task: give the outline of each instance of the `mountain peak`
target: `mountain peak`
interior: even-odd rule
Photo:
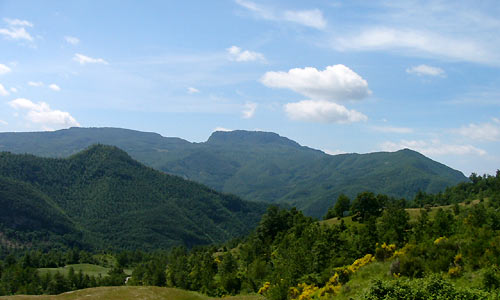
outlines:
[[[70,159],[79,159],[83,158],[85,159],[92,158],[92,161],[98,161],[114,159],[113,160],[129,161],[129,162],[134,160],[128,155],[130,154],[115,146],[100,144],[95,144],[90,146],[86,149],[70,157]]]
[[[293,147],[301,147],[298,143],[285,137],[283,137],[275,133],[271,132],[255,131],[235,130],[233,131],[217,131],[213,132],[209,139],[207,140],[207,144],[262,144],[279,144],[288,146]]]

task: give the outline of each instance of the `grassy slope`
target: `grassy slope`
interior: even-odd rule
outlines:
[[[86,299],[109,300],[132,300],[139,299],[158,300],[162,299],[175,300],[208,300],[213,299],[195,292],[186,291],[173,288],[149,287],[131,287],[103,287],[87,289],[64,293],[56,296],[49,295],[33,296],[27,296],[23,295],[0,297],[0,299],[25,300],[75,300]],[[244,296],[225,297],[224,299],[233,300],[261,300],[266,299],[259,295],[246,295]]]
[[[73,267],[76,274],[81,270],[84,275],[95,276],[99,276],[99,274],[104,277],[112,269],[101,266],[92,264],[73,264],[71,265],[67,265],[63,267],[57,268],[38,268],[40,276],[42,276],[47,273],[51,273],[54,274],[58,272],[64,275],[68,274],[70,268]],[[124,270],[125,273],[129,275],[132,273],[132,270]]]
[[[420,212],[425,209],[423,208],[407,208],[409,209],[405,209],[408,213],[410,217],[410,222],[416,220],[420,214]],[[430,207],[429,216],[430,217],[432,218],[436,213],[439,209],[448,210],[452,210],[454,207],[454,205],[447,205],[443,206],[438,206]],[[340,224],[341,221],[342,220],[336,217],[329,219],[320,221],[321,224],[329,225]],[[461,206],[469,206],[474,205],[479,203],[479,200],[475,200],[473,202],[472,200],[469,204],[463,203],[458,204]],[[343,219],[346,225],[348,224],[352,224],[353,223],[352,219],[349,215],[348,217],[344,217]]]
[[[384,262],[375,262],[361,268],[351,276],[349,281],[342,288],[340,294],[335,297],[335,299],[343,300],[354,299],[362,299],[363,295],[368,292],[369,288],[375,280],[381,280],[385,281],[390,280],[399,280],[396,278],[392,277],[389,273],[391,261]],[[481,277],[482,279],[481,273],[485,270],[481,270],[477,271],[464,273],[462,276],[456,279],[452,279],[445,275],[447,280],[450,280],[451,283],[458,287],[465,288],[479,288],[482,286]]]

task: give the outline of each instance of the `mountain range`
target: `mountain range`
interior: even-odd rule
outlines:
[[[67,158],[42,158],[27,154],[0,153],[0,245],[12,247],[26,247],[34,244],[38,247],[50,246],[73,247],[96,249],[157,249],[180,245],[189,246],[222,242],[248,233],[256,226],[268,204],[244,201],[235,196],[222,194],[203,185],[155,170],[134,160],[125,152],[113,146],[94,145]]]
[[[430,159],[419,153],[408,149],[392,152],[379,152],[364,154],[349,154],[329,155],[321,151],[302,146],[296,142],[272,132],[246,131],[214,132],[205,143],[193,143],[180,138],[164,137],[158,134],[118,128],[72,128],[50,132],[0,133],[0,151],[9,151],[13,153],[27,153],[48,157],[67,157],[97,143],[117,146],[125,151],[133,158],[155,169],[204,184],[218,191],[237,195],[246,200],[274,203],[287,203],[303,210],[307,214],[318,217],[324,215],[328,208],[333,205],[339,195],[343,193],[352,198],[362,191],[370,191],[396,197],[413,198],[418,192],[435,193],[443,190],[447,187],[468,180],[462,173]]]

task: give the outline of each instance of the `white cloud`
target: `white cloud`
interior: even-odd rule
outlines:
[[[390,133],[405,134],[412,133],[413,131],[413,129],[404,127],[400,127],[384,126],[373,126],[372,128],[373,130],[385,133]]]
[[[0,85],[0,96],[8,96],[9,94],[9,93],[1,83]]]
[[[261,53],[245,50],[243,51],[240,47],[234,46],[231,47],[226,49],[230,60],[241,62],[256,61],[265,61],[265,56]]]
[[[233,131],[232,129],[228,129],[223,127],[216,127],[213,131],[213,132],[220,131],[225,132],[229,132]]]
[[[457,133],[468,138],[481,141],[500,141],[500,123],[497,119],[493,119],[493,123],[471,124],[468,125],[456,130]]]
[[[8,73],[11,72],[11,69],[7,66],[3,64],[0,64],[0,75],[3,75]]]
[[[72,45],[76,45],[79,44],[80,40],[78,38],[71,36],[65,36],[64,38],[66,42]]]
[[[73,59],[82,65],[84,65],[88,63],[93,64],[103,64],[107,65],[108,63],[108,62],[101,58],[94,58],[90,57],[80,54],[76,53]]]
[[[190,94],[200,93],[201,92],[197,89],[193,87],[188,87],[187,92]]]
[[[487,154],[485,150],[469,145],[444,144],[437,140],[433,140],[429,142],[421,140],[402,140],[399,142],[385,142],[381,145],[381,149],[385,151],[395,151],[406,148],[412,149],[425,155],[433,156],[434,155],[438,156],[451,155],[477,155],[482,156]]]
[[[33,27],[33,24],[30,22],[25,20],[15,19],[4,18],[3,20],[9,25],[15,27]]]
[[[428,56],[461,61],[466,61],[489,64],[491,63],[500,64],[500,56],[486,44],[478,42],[472,39],[468,39],[459,37],[450,37],[437,33],[412,29],[405,29],[382,27],[377,28],[368,28],[356,33],[351,33],[343,37],[339,37],[335,38],[332,44],[333,48],[340,51],[393,51],[411,56],[428,57]]]
[[[411,67],[406,69],[406,72],[410,74],[415,74],[419,76],[425,76],[423,75],[432,76],[438,76],[445,77],[445,72],[443,69],[436,67],[430,66],[423,64],[422,65],[416,66]]]
[[[322,151],[325,153],[329,155],[333,155],[346,154],[347,152],[337,149],[335,150],[323,149]]]
[[[248,119],[253,117],[257,108],[258,104],[253,102],[247,102],[245,104],[242,112],[243,118]]]
[[[325,29],[327,25],[327,22],[323,16],[322,11],[318,9],[304,10],[292,11],[294,10],[286,10],[283,12],[277,11],[271,8],[256,4],[255,2],[243,0],[235,0],[236,3],[242,7],[254,13],[257,17],[262,19],[280,22],[284,21],[294,23],[308,27],[319,29]]]
[[[55,110],[51,109],[49,105],[45,102],[41,102],[35,103],[27,99],[23,98],[18,98],[8,103],[11,107],[17,110],[21,110],[25,111],[25,118],[29,121],[33,123],[39,124],[43,126],[43,128],[50,128],[54,127],[61,128],[65,128],[73,126],[81,126],[68,112],[64,112],[59,110]]]
[[[288,21],[294,22],[305,26],[312,27],[318,29],[326,29],[327,23],[323,16],[322,12],[318,9],[312,9],[314,10],[292,11],[285,11],[284,15],[284,19]]]
[[[39,82],[29,81],[28,84],[29,86],[38,87],[42,87],[44,85],[43,82]]]
[[[33,25],[27,21],[4,19],[4,21],[9,25],[8,27],[10,28],[0,28],[0,35],[3,35],[11,39],[20,40],[22,40],[33,41],[33,37],[26,31],[25,27],[32,27]]]
[[[328,66],[325,70],[320,71],[313,67],[299,68],[292,69],[287,72],[268,72],[261,78],[261,82],[268,87],[283,88],[287,88],[292,90],[314,100],[325,100],[339,102],[350,100],[360,100],[370,95],[372,91],[369,91],[367,81],[350,69],[342,64]]]
[[[8,125],[8,122],[4,121],[5,120],[0,120],[0,124],[4,125]]]
[[[345,107],[336,103],[325,101],[304,100],[296,103],[289,103],[285,105],[285,111],[291,120],[326,123],[337,123],[342,124],[362,121],[366,121],[367,117],[363,114],[354,110],[349,110]]]
[[[236,0],[235,2],[239,5],[255,13],[260,17],[264,19],[271,20],[276,20],[277,18],[271,10],[262,6],[258,5],[255,3],[250,1],[242,0]]]
[[[10,90],[11,92],[16,93],[18,92],[17,88],[13,87],[11,87]]]
[[[55,91],[59,91],[62,89],[57,85],[55,84],[51,84],[48,86],[51,90]]]

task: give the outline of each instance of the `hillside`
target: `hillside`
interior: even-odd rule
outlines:
[[[56,296],[51,295],[31,296],[20,295],[14,296],[8,296],[0,297],[0,299],[19,300],[77,300],[84,299],[111,300],[115,299],[126,300],[144,299],[153,300],[214,300],[217,298],[211,298],[198,293],[173,288],[151,287],[100,287],[98,288],[93,288],[64,293]],[[266,298],[259,295],[251,295],[247,296],[240,296],[226,297],[223,299],[232,300],[261,300]]]
[[[419,190],[428,193],[436,193],[467,179],[462,173],[430,159],[416,152],[407,149],[395,152],[381,152],[365,154],[353,154],[327,155],[321,151],[302,146],[293,141],[270,132],[252,132],[239,130],[230,132],[214,132],[205,143],[193,143],[177,138],[163,137],[157,134],[114,128],[72,128],[53,132],[15,133],[0,133],[0,150],[52,157],[65,157],[75,153],[95,143],[111,144],[121,148],[134,158],[156,169],[205,184],[219,191],[235,194],[248,200],[278,203],[288,203],[304,210],[307,215],[323,216],[341,192],[353,198],[359,192],[367,190],[396,197],[413,198]]]
[[[265,210],[265,204],[244,201],[234,196],[221,194],[202,185],[154,170],[132,159],[127,153],[113,146],[96,145],[65,159],[41,158],[30,155],[19,155],[0,152],[0,183],[6,185],[9,190],[3,190],[2,202],[8,203],[0,215],[1,226],[5,231],[23,229],[40,233],[46,228],[51,232],[63,234],[67,231],[73,235],[72,224],[82,229],[85,243],[99,249],[109,247],[123,249],[152,249],[165,248],[175,245],[191,246],[224,241],[247,233],[256,225],[260,216]]]
[[[49,197],[38,190],[30,184],[14,180],[0,176],[0,220],[0,246],[17,248],[27,246],[36,243],[38,247],[52,246],[50,247],[67,245],[72,246],[78,246],[82,233],[75,225],[72,221]]]

